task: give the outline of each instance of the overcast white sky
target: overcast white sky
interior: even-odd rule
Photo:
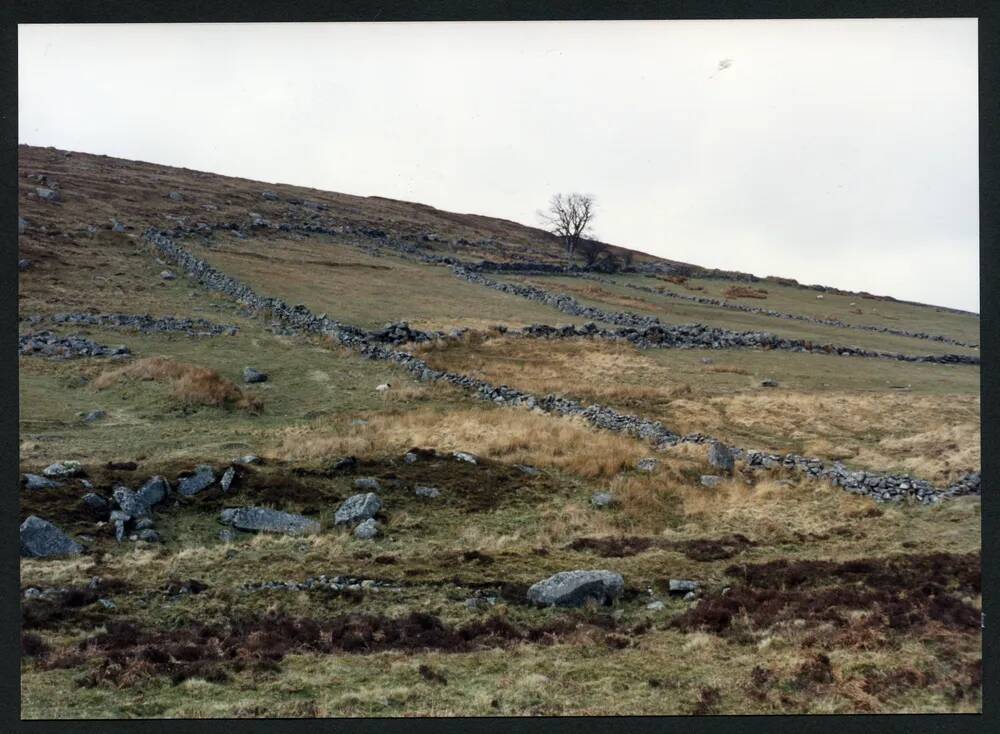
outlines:
[[[538,224],[535,213],[555,191],[593,192],[598,202],[595,232],[602,240],[701,265],[776,275],[978,311],[978,195],[977,28],[975,19],[831,21],[654,21],[622,22],[19,26],[19,141],[362,195],[379,195]]]

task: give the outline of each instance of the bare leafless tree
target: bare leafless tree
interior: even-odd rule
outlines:
[[[588,194],[572,193],[566,195],[558,193],[552,196],[547,210],[538,212],[540,218],[553,234],[563,239],[566,248],[568,263],[572,264],[573,254],[583,236],[588,230],[594,215],[594,197]]]

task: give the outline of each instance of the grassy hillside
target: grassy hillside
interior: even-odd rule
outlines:
[[[701,476],[718,474],[705,446],[685,445],[658,452],[640,438],[595,428],[582,420],[486,402],[459,388],[416,380],[401,368],[287,329],[178,273],[172,280],[140,235],[147,226],[250,221],[252,212],[279,221],[302,221],[316,210],[287,202],[294,197],[329,207],[322,215],[346,224],[467,238],[496,237],[511,260],[545,244],[519,225],[374,198],[359,198],[87,155],[21,147],[19,166],[21,216],[30,224],[20,236],[19,329],[22,335],[46,329],[132,350],[129,359],[19,357],[20,470],[37,474],[54,461],[78,460],[87,474],[48,489],[20,488],[20,520],[37,514],[85,546],[80,556],[21,559],[22,626],[21,711],[24,718],[238,717],[949,712],[981,711],[980,498],[964,495],[930,507],[911,501],[884,503],[784,471],[750,471],[741,462],[711,490]],[[678,431],[704,431],[741,446],[805,451],[868,469],[901,470],[942,482],[979,467],[979,368],[752,350],[639,350],[602,341],[513,339],[495,331],[448,343],[403,346],[438,366],[541,393],[554,392],[657,418]],[[358,233],[314,235],[247,229],[182,241],[193,253],[258,290],[366,328],[402,318],[423,329],[571,322],[562,311],[460,280],[443,268],[400,256]],[[159,542],[116,540],[110,517],[87,509],[82,497],[140,485],[159,473],[175,488],[152,516]],[[526,588],[560,570],[605,569],[623,574],[625,592],[610,606],[540,607],[528,602]],[[220,511],[241,506],[274,508],[316,520],[320,532],[301,536],[243,533],[221,538]],[[237,331],[210,336],[61,323],[50,317],[68,312],[205,319]],[[379,481],[381,535],[365,541],[335,523],[335,512],[365,476]],[[865,302],[866,318],[958,336],[975,332],[971,320],[931,309]],[[690,321],[679,303],[617,285],[585,296],[603,307]],[[940,343],[754,317],[754,328],[794,329],[918,353],[942,350]],[[247,453],[263,462],[239,466],[228,492],[217,484],[190,498],[176,492],[177,480],[205,463],[218,475]],[[815,314],[808,292],[760,284],[781,308]],[[697,320],[734,329],[742,314],[703,306]],[[561,290],[598,285],[581,279],[538,278],[542,286]],[[695,598],[669,592],[671,578],[698,581]],[[498,258],[493,246],[460,246],[461,256]],[[246,365],[267,372],[267,382],[244,383]],[[41,185],[58,185],[60,202],[37,198]],[[591,501],[601,491],[614,497],[604,509]],[[417,496],[417,486],[435,486],[438,497]],[[474,453],[477,464],[455,459],[455,451]],[[348,576],[338,588],[315,581]]]

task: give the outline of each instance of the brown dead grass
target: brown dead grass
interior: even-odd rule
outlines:
[[[444,412],[424,407],[404,411],[392,411],[366,416],[367,424],[353,425],[346,420],[331,425],[288,428],[265,456],[299,461],[322,460],[340,456],[377,457],[405,452],[414,446],[434,448],[440,451],[467,451],[490,459],[562,470],[587,478],[610,477],[625,469],[634,467],[635,463],[649,453],[649,448],[638,440],[590,428],[581,419],[559,418],[515,408],[464,408]]]
[[[135,380],[161,382],[169,384],[174,397],[186,404],[239,409],[257,413],[263,405],[259,399],[247,395],[231,381],[223,377],[215,370],[177,361],[164,357],[155,356],[142,359],[123,366],[104,371],[92,383],[99,391],[125,380]]]
[[[597,300],[606,305],[611,305],[628,309],[635,309],[640,311],[648,311],[651,306],[648,302],[637,298],[633,298],[613,292],[591,282],[586,282],[580,285],[573,285],[561,281],[555,289],[551,284],[533,280],[527,280],[526,283],[545,290],[553,290],[574,295],[582,298]]]
[[[731,286],[724,291],[723,296],[730,298],[741,298],[766,299],[768,294],[767,289],[756,289],[751,287],[739,286]]]

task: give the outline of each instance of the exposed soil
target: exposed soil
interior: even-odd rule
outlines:
[[[594,552],[603,557],[628,557],[653,549],[671,549],[679,551],[692,560],[709,561],[731,558],[755,543],[741,534],[733,534],[714,539],[702,538],[683,541],[671,541],[660,538],[631,536],[575,539],[566,547],[572,550]]]

